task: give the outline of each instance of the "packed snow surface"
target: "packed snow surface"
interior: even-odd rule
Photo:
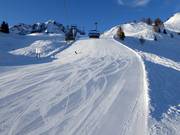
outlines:
[[[92,39],[80,40],[71,45],[65,45],[61,36],[57,35],[48,36],[47,35],[36,35],[23,36],[24,40],[19,36],[16,37],[3,35],[1,38],[2,43],[0,45],[4,53],[0,56],[8,59],[7,64],[5,59],[2,60],[0,68],[0,134],[3,135],[88,135],[137,135],[143,135],[148,134],[147,124],[148,116],[148,102],[147,91],[146,76],[142,60],[136,53],[113,39]],[[34,48],[41,47],[43,53],[42,58],[38,59],[34,56]],[[13,59],[14,56],[18,56],[17,59]],[[24,59],[19,58],[23,57]]]
[[[126,37],[125,41],[119,41],[123,44],[131,48],[137,52],[141,57],[144,61],[146,69],[148,75],[149,85],[150,112],[149,119],[149,135],[179,135],[180,131],[180,35],[178,35],[176,30],[180,29],[179,23],[176,23],[180,20],[179,13],[173,17],[169,19],[172,21],[166,21],[176,29],[171,29],[171,31],[167,31],[167,34],[153,32],[152,26],[148,26],[147,24],[141,22],[139,23],[133,23],[125,24],[121,25],[125,33]],[[119,26],[115,26],[103,34],[102,37],[107,38],[116,37],[115,35]],[[145,43],[143,44],[140,43],[139,38],[141,36],[145,39]],[[153,37],[155,34],[157,37],[157,41],[153,41]],[[173,34],[173,37],[170,35]]]

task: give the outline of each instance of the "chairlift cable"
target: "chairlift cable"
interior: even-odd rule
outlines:
[[[68,0],[64,0],[64,7],[65,11],[63,12],[65,12],[64,16],[65,14],[65,19],[68,25],[69,21],[69,17],[68,8]]]

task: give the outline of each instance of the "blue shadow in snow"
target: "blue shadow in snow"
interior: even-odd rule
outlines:
[[[165,66],[154,63],[144,60],[145,62],[145,66],[148,73],[149,85],[150,90],[149,93],[150,99],[150,103],[153,108],[150,113],[152,117],[156,119],[157,120],[161,120],[163,113],[166,113],[170,106],[177,106],[180,102],[180,72],[174,69],[166,67]],[[143,45],[141,45],[138,38],[126,37],[125,41],[118,41],[125,45],[133,49],[134,50],[150,53],[170,59],[174,61],[179,61],[180,59],[180,46],[176,45],[173,40],[178,40],[176,39],[168,39],[168,40],[172,40],[172,43],[168,44],[166,44],[167,40],[165,41],[164,40],[158,41],[148,41],[147,39]]]
[[[150,83],[149,86],[150,89],[149,94],[150,98],[150,102],[153,108],[154,108],[151,112],[152,117],[156,119],[156,120],[160,120],[162,116],[163,113],[166,113],[170,106],[178,105],[180,102],[180,72],[176,70],[169,68],[165,67],[161,65],[146,61],[145,60],[146,69],[148,73],[149,83]]]
[[[35,64],[39,64],[51,62],[56,59],[54,56],[59,53],[68,48],[73,44],[73,42],[70,44],[62,45],[60,49],[57,51],[46,57],[42,57],[40,58],[33,57],[22,55],[15,55],[11,54],[8,52],[3,52],[3,55],[2,56],[4,57],[0,57],[1,58],[0,61],[0,66],[19,66],[26,65]]]

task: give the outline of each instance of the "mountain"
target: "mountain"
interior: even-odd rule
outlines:
[[[117,29],[118,31],[119,26],[121,26],[127,37],[133,37],[140,38],[142,36],[147,40],[154,40],[154,35],[159,35],[159,34],[154,32],[153,29],[153,27],[143,22],[139,22],[137,23],[129,23],[116,26],[105,32],[102,36],[103,37],[108,37],[106,36],[111,37],[113,34],[113,36],[116,35]]]
[[[175,15],[171,17],[165,22],[165,26],[168,30],[173,31],[179,33],[180,33],[180,12],[175,14],[173,14]]]
[[[15,25],[11,27],[10,28],[10,33],[13,33],[23,35],[32,33],[32,27],[33,26],[29,25],[23,23],[22,23]]]
[[[13,33],[17,34],[24,35],[32,33],[64,33],[64,28],[63,24],[61,24],[53,20],[50,20],[44,23],[37,23],[30,25],[22,23],[15,25],[11,27],[10,28],[10,32]]]

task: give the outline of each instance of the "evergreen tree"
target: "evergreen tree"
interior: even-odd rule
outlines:
[[[155,19],[154,23],[153,28],[155,32],[161,33],[161,29],[164,29],[164,25],[163,21],[159,18],[158,18],[156,19]]]
[[[165,28],[163,31],[164,34],[167,34],[167,32]]]
[[[5,33],[9,33],[9,27],[8,22],[7,24],[4,20],[1,25],[0,31]]]
[[[153,23],[152,19],[151,18],[147,18],[145,21],[148,25],[152,25]]]
[[[125,34],[122,28],[120,26],[117,31],[117,37],[122,40],[126,39],[125,38]]]
[[[163,25],[163,21],[159,18],[157,18],[157,20],[156,18],[154,22],[155,26],[162,26]]]
[[[158,33],[159,31],[159,27],[155,25],[153,25],[153,31]]]
[[[157,38],[155,34],[154,37],[154,41],[157,41]]]

